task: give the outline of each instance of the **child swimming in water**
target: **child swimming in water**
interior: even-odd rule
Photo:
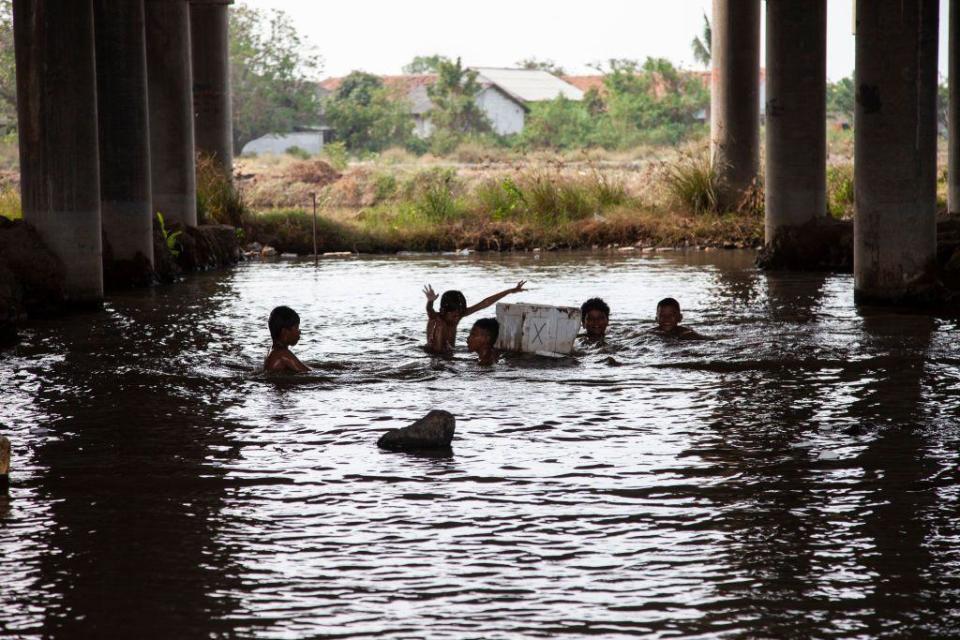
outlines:
[[[582,325],[586,332],[579,337],[585,340],[596,344],[603,345],[605,341],[605,333],[608,327],[610,310],[608,305],[600,298],[591,298],[581,305],[581,319]]]
[[[268,325],[273,342],[271,350],[265,360],[264,369],[268,372],[291,372],[300,373],[310,371],[309,367],[304,364],[288,349],[299,341],[300,335],[299,325],[300,321],[299,315],[292,309],[286,306],[278,306],[272,310],[268,321]]]
[[[650,331],[661,336],[683,339],[707,339],[691,328],[679,325],[683,318],[681,311],[679,302],[673,298],[664,298],[657,304],[656,315],[656,319],[657,325]]]
[[[463,293],[456,290],[447,291],[441,296],[435,293],[431,285],[424,286],[423,292],[427,298],[426,310],[428,317],[426,348],[428,352],[439,354],[447,354],[453,350],[458,323],[463,318],[492,305],[507,295],[524,291],[525,281],[520,281],[516,286],[487,297],[475,305],[468,307]],[[434,311],[434,301],[440,298],[440,311]]]
[[[483,366],[490,366],[496,363],[499,355],[493,346],[496,344],[499,333],[499,322],[494,318],[482,318],[475,322],[467,339],[467,346],[470,351],[479,355],[478,363]]]

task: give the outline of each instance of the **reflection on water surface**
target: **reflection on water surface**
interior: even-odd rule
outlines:
[[[653,637],[956,637],[960,624],[958,324],[955,319],[854,309],[849,276],[759,273],[748,254],[719,252],[627,257],[580,255],[370,258],[340,262],[258,264],[191,278],[184,284],[112,297],[105,312],[34,324],[21,347],[0,357],[0,419],[16,447],[17,467],[9,499],[0,499],[0,635],[32,637],[344,636],[486,638],[649,635]],[[470,322],[463,321],[455,359],[431,359],[420,350],[425,324],[421,287],[461,288],[471,303],[524,277],[534,290],[511,300],[573,305],[599,295],[612,305],[611,346],[564,362],[512,357],[493,370],[481,370],[461,348]],[[432,408],[447,408],[459,417],[453,457],[428,457],[380,452],[373,444],[382,430],[414,420]],[[281,302],[300,312],[304,337],[295,352],[319,370],[301,378],[269,379],[255,372],[269,343],[264,318]],[[679,297],[688,324],[718,339],[700,343],[663,343],[646,335],[658,298]]]

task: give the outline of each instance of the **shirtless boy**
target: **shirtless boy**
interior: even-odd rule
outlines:
[[[300,319],[297,313],[291,308],[284,306],[275,307],[269,317],[268,324],[273,342],[271,350],[265,360],[264,369],[268,372],[291,372],[300,373],[310,371],[309,367],[305,365],[290,351],[289,347],[297,344],[300,338],[300,331],[299,327]]]
[[[458,323],[463,318],[492,305],[507,295],[524,291],[525,281],[520,281],[516,286],[492,295],[472,306],[467,306],[465,297],[462,292],[455,290],[447,291],[441,296],[435,293],[431,286],[427,285],[423,291],[427,299],[426,309],[428,317],[426,350],[431,353],[438,354],[448,354],[453,351]],[[434,311],[434,301],[440,298],[440,311]]]
[[[681,311],[679,302],[673,298],[666,298],[658,302],[656,313],[656,320],[657,324],[650,332],[666,337],[670,337],[680,339],[707,339],[691,328],[679,325],[683,318]]]
[[[478,363],[482,366],[491,366],[496,363],[499,353],[494,349],[499,333],[499,322],[494,318],[482,318],[475,322],[467,339],[467,345],[470,352],[477,353],[479,359]]]

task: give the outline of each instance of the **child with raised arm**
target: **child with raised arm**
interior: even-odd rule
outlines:
[[[291,308],[284,306],[278,306],[272,310],[268,320],[268,325],[273,342],[271,350],[266,358],[264,368],[268,372],[287,372],[302,373],[311,370],[290,351],[289,347],[295,345],[299,341],[300,335],[299,325],[300,321],[299,315]]]
[[[492,295],[472,306],[467,306],[466,299],[462,292],[455,290],[447,291],[441,296],[435,293],[431,285],[425,286],[423,291],[427,299],[426,311],[428,316],[426,348],[428,352],[439,354],[447,354],[453,350],[458,323],[463,318],[492,305],[509,294],[522,292],[527,281],[520,281],[516,286]],[[440,307],[439,311],[434,310],[434,301],[440,298]]]

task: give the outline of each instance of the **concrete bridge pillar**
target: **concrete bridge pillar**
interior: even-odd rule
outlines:
[[[949,91],[948,122],[948,212],[952,214],[960,213],[960,0],[950,0],[948,17],[949,23],[948,57]]]
[[[765,217],[766,244],[773,244],[779,228],[801,225],[826,216],[826,0],[766,0],[766,82]]]
[[[146,47],[147,59],[153,212],[161,212],[166,220],[192,226],[197,225],[191,49],[189,5],[186,0],[145,0],[146,26]]]
[[[232,173],[233,152],[229,54],[229,6],[234,0],[191,0],[190,12],[193,68],[193,95],[195,118],[196,146],[197,151],[213,157],[229,177]]]
[[[855,198],[854,253],[855,293],[858,302],[895,303],[926,299],[933,291],[936,247],[936,189],[938,0],[901,0],[897,2],[856,1],[856,22]]]
[[[94,0],[96,36],[101,184],[101,214],[104,234],[109,244],[113,259],[119,261],[134,261],[139,256],[153,267],[153,248],[149,129],[144,10],[144,0]]]
[[[750,187],[756,177],[759,164],[759,65],[761,0],[714,0],[712,36],[711,156],[725,186],[727,200],[735,201]]]
[[[47,245],[63,262],[66,268],[66,295],[70,302],[83,304],[100,302],[103,296],[97,109],[93,0],[13,0],[17,84],[22,206],[25,220],[35,226]]]

